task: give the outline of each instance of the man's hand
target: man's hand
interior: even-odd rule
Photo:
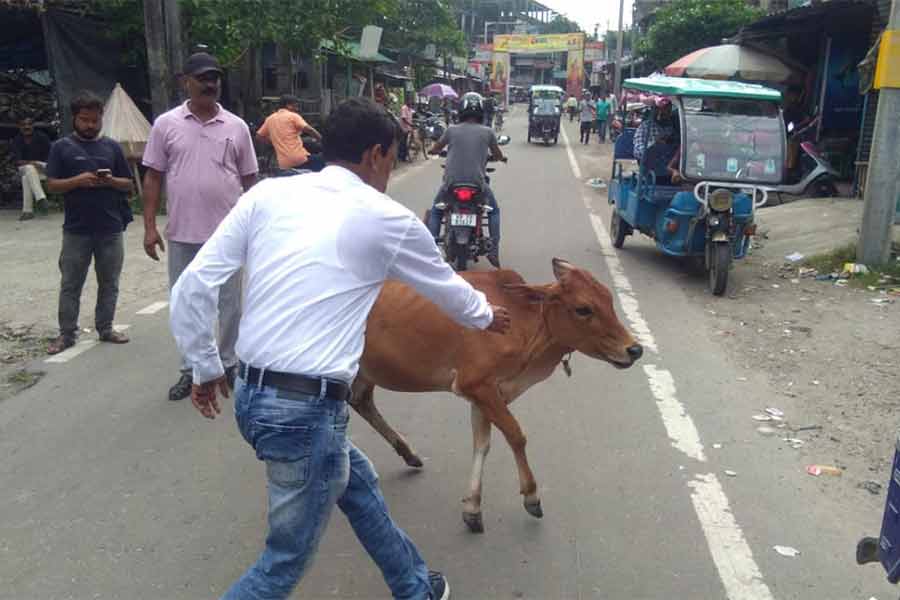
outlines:
[[[492,305],[493,317],[492,323],[488,326],[487,331],[504,334],[510,329],[511,323],[511,319],[508,310],[504,307]]]
[[[150,228],[145,228],[144,244],[144,248],[147,255],[154,260],[158,261],[159,257],[156,250],[156,246],[158,245],[161,251],[165,253],[165,245],[158,231],[155,227]]]
[[[74,177],[73,180],[76,188],[93,188],[98,187],[104,184],[104,179],[91,172],[84,172]]]
[[[194,407],[204,416],[209,419],[214,419],[216,415],[221,413],[221,409],[217,397],[217,388],[224,398],[229,397],[229,389],[226,377],[224,375],[216,379],[202,384],[196,384],[192,385],[191,397]]]

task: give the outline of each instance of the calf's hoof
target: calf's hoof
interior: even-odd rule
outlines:
[[[471,513],[463,512],[463,520],[471,533],[484,533],[483,521],[481,512],[475,513]]]
[[[527,512],[531,515],[537,518],[543,518],[543,512],[540,500],[538,500],[534,502],[525,501],[524,506]]]
[[[424,464],[420,457],[414,453],[411,449],[404,445],[399,444],[394,448],[408,466],[416,468],[422,468]]]

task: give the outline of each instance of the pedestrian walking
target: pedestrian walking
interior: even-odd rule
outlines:
[[[598,136],[598,142],[602,144],[606,141],[607,124],[610,107],[608,99],[601,94],[595,104],[596,124],[596,128]]]
[[[224,595],[225,599],[286,598],[310,566],[335,504],[346,515],[358,538],[380,569],[395,598],[448,599],[448,582],[439,572],[429,571],[417,548],[390,516],[371,461],[347,437],[348,400],[364,346],[366,319],[386,279],[397,279],[412,286],[462,325],[504,333],[509,329],[509,315],[505,308],[494,307],[443,261],[431,234],[415,214],[384,194],[393,167],[401,131],[394,118],[370,99],[354,98],[341,103],[323,127],[326,168],[320,173],[266,180],[245,194],[184,272],[172,291],[171,325],[177,343],[193,368],[192,404],[208,419],[220,413],[218,394],[229,395],[213,332],[217,289],[241,268],[247,269],[247,299],[237,347],[241,362],[235,392],[235,416],[240,432],[266,466],[269,501],[267,544],[258,560]]]
[[[34,128],[33,119],[25,117],[21,119],[18,124],[19,133],[12,141],[10,146],[12,158],[21,178],[23,201],[22,213],[19,220],[24,221],[34,218],[34,203],[46,204],[46,196],[41,181],[46,178],[45,169],[51,146],[51,140],[46,134]]]
[[[266,143],[271,143],[276,153],[277,162],[280,169],[292,175],[294,169],[302,168],[314,171],[320,171],[324,166],[321,156],[312,154],[305,148],[301,135],[305,133],[321,143],[321,134],[313,127],[299,114],[300,100],[295,96],[287,94],[281,96],[278,110],[267,117],[263,124],[257,132],[257,138]]]
[[[128,343],[128,337],[112,329],[124,256],[123,232],[131,218],[131,210],[127,203],[127,193],[132,190],[131,173],[122,149],[116,141],[100,135],[104,102],[92,93],[82,91],[76,94],[70,105],[74,132],[52,144],[47,161],[48,190],[64,196],[64,217],[62,246],[59,261],[61,280],[58,311],[59,336],[48,345],[48,354],[56,354],[74,345],[77,338],[81,293],[93,258],[98,286],[95,314],[95,327],[101,341],[118,344]]]
[[[171,287],[236,203],[241,194],[255,184],[258,165],[249,130],[245,122],[218,104],[222,70],[217,60],[208,53],[195,53],[186,60],[183,71],[188,101],[159,116],[152,127],[142,161],[147,170],[144,181],[144,250],[152,259],[159,260],[157,249],[165,251],[165,245],[157,229],[156,218],[161,200],[162,180],[165,175],[168,253],[168,278]],[[237,368],[235,346],[240,316],[241,276],[236,272],[220,289],[218,300],[219,348],[229,381],[233,383]],[[192,381],[190,366],[182,355],[179,379],[169,390],[168,399],[176,402],[190,395]]]
[[[580,140],[582,144],[588,144],[592,127],[595,119],[596,109],[592,100],[590,92],[585,91],[582,99],[579,103],[578,108],[580,112]]]

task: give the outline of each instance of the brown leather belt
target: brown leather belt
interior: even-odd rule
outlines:
[[[349,400],[351,392],[350,386],[342,382],[320,378],[260,369],[246,365],[242,360],[239,364],[239,373],[245,378],[245,382],[251,385],[269,386],[292,392],[317,396],[321,393],[323,381],[325,385],[325,397],[336,400],[345,401]],[[260,375],[262,370],[262,380],[260,382]]]

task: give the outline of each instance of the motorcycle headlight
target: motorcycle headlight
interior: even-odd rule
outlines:
[[[719,212],[725,212],[731,210],[733,203],[733,194],[729,190],[723,189],[718,189],[711,194],[708,201],[710,209]]]

